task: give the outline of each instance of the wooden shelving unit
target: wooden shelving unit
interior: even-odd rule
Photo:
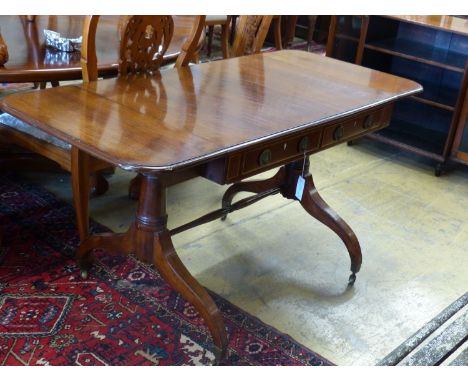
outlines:
[[[468,130],[465,124],[468,112],[462,113],[463,106],[467,97],[468,29],[468,21],[451,16],[337,16],[335,33],[331,32],[332,56],[350,62],[357,62],[368,67],[411,79],[422,84],[424,88],[423,93],[397,103],[392,121],[389,127],[369,137],[414,153],[434,159],[436,163],[435,175],[440,175],[446,163],[451,159],[464,162],[458,151],[454,149],[454,144],[463,145],[466,137],[468,148],[468,132],[464,134],[457,132],[462,128]],[[361,44],[364,48],[360,53],[357,46]],[[468,164],[468,153],[465,160]]]

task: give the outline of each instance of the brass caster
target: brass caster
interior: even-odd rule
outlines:
[[[356,273],[353,272],[350,276],[349,278],[348,285],[349,286],[353,286],[356,280]]]
[[[436,177],[440,177],[442,174],[444,170],[444,165],[442,163],[438,163],[436,166],[434,173]]]
[[[217,366],[221,363],[220,362],[224,356],[224,351],[220,348],[216,346],[214,346],[213,351],[215,358],[213,361],[212,366]]]
[[[226,201],[223,201],[222,204],[222,209],[226,210],[225,211],[229,211],[230,206],[231,208],[231,203]],[[221,221],[225,221],[227,217],[228,213],[229,212],[227,212],[221,217]]]
[[[88,270],[81,270],[80,273],[81,278],[84,280],[88,279]]]

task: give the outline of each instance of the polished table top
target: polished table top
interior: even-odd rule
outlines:
[[[421,86],[415,82],[381,72],[306,52],[287,50],[212,62],[179,69],[164,70],[152,77],[139,77],[129,80],[123,78],[103,80],[81,85],[72,85],[8,96],[0,102],[2,109],[99,158],[128,170],[173,170],[202,162],[259,142],[338,119],[350,114],[365,110],[421,90]]]
[[[81,79],[80,52],[67,53],[63,52],[58,52],[44,46],[44,40],[43,29],[49,29],[60,32],[63,36],[73,38],[81,36],[84,16],[36,16],[35,22],[28,22],[24,16],[0,16],[1,33],[8,47],[9,59],[5,66],[0,68],[0,82],[32,82],[70,80]],[[97,30],[96,42],[99,70],[101,75],[113,76],[117,74],[119,45],[119,22],[120,16],[101,16]],[[174,34],[165,57],[166,61],[174,60],[178,55],[193,25],[194,16],[174,16]]]

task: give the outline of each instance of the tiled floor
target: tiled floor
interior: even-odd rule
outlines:
[[[230,215],[225,222],[216,221],[185,232],[174,237],[175,247],[186,266],[202,284],[338,364],[345,365],[373,365],[468,289],[468,168],[457,167],[440,178],[434,177],[432,165],[413,156],[367,141],[362,141],[352,147],[343,145],[312,156],[311,165],[317,187],[326,201],[349,223],[359,237],[363,251],[363,265],[353,289],[347,289],[350,262],[344,246],[337,236],[305,213],[297,203],[274,196]],[[168,198],[169,226],[174,227],[220,206],[221,197],[225,188],[203,179],[196,179],[170,188]],[[118,170],[110,179],[110,189],[107,195],[91,200],[92,217],[116,231],[124,231],[132,218],[137,205],[126,198],[126,188],[132,175]],[[68,175],[26,174],[28,178],[41,183],[61,197],[71,201],[71,189]]]

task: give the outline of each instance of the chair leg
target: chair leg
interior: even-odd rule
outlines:
[[[229,39],[229,43],[232,45],[234,42],[235,35],[236,31],[236,25],[238,16],[237,15],[233,15],[232,17],[231,15],[231,31]]]
[[[73,198],[75,207],[76,217],[80,238],[80,242],[83,242],[89,235],[89,189],[90,191],[89,182],[90,177],[89,168],[89,155],[75,147],[72,148],[71,163],[71,170],[72,182]]]
[[[335,38],[337,30],[337,16],[333,15],[331,17],[328,35],[326,49],[326,56],[328,57],[332,57],[333,55],[333,51],[335,42]]]
[[[94,196],[98,196],[102,195],[107,192],[109,186],[108,182],[104,176],[105,170],[100,170],[89,174],[89,187],[90,195],[94,197]]]
[[[279,16],[274,18],[273,19],[274,37],[275,43],[275,47],[277,50],[281,50],[282,49],[282,45],[281,26],[281,16]]]
[[[296,28],[298,17],[297,15],[287,16],[286,36],[285,40],[286,48],[290,48],[293,44],[295,35]]]
[[[229,51],[228,53],[229,45],[229,22],[226,22],[228,23],[222,25],[222,31],[221,38],[222,50],[223,58],[225,59],[229,57]]]
[[[317,18],[317,16],[308,16],[308,23],[307,42],[307,46],[308,50],[310,50],[312,46],[313,40],[313,35],[315,30],[315,26]]]
[[[211,55],[212,42],[214,31],[214,26],[209,26],[208,29],[208,35],[207,52],[207,56],[210,57]]]

